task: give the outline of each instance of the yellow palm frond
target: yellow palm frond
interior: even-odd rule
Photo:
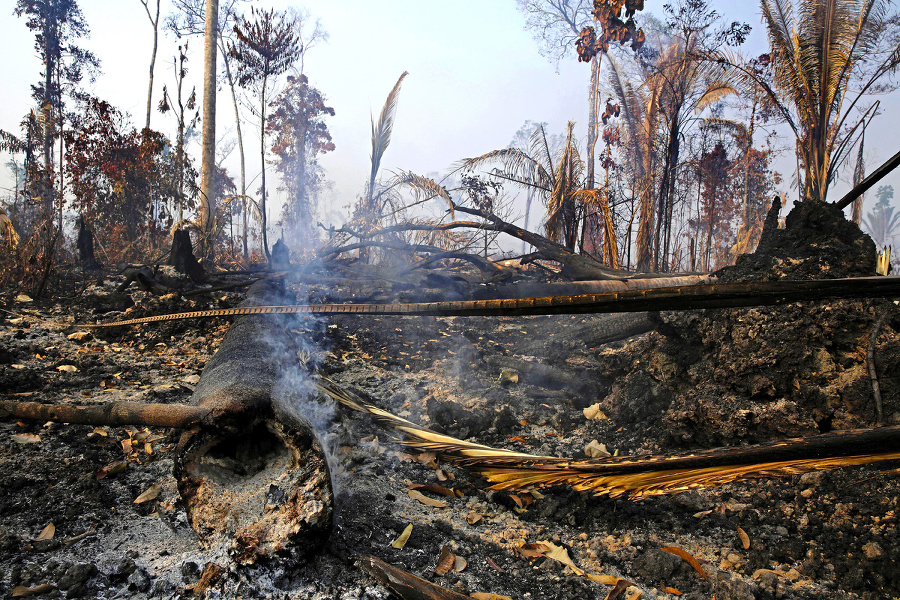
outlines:
[[[614,457],[603,459],[573,459],[534,455],[480,445],[437,433],[364,402],[321,375],[317,388],[344,406],[365,413],[405,434],[406,438],[397,442],[416,449],[435,452],[443,458],[480,474],[493,484],[490,489],[507,490],[543,488],[566,485],[576,490],[614,497],[627,495],[634,499],[681,492],[754,478],[775,477],[900,459],[900,426],[826,434],[810,438],[787,440],[747,447],[715,449],[677,456]]]

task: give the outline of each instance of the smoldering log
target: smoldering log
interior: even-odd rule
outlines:
[[[309,424],[289,414],[275,413],[271,394],[288,361],[285,350],[289,346],[289,325],[276,315],[253,315],[237,319],[227,333],[218,351],[206,366],[192,398],[193,403],[222,415],[214,424],[185,432],[179,442],[175,471],[180,492],[186,504],[190,523],[200,538],[210,544],[226,543],[236,561],[246,564],[277,554],[301,557],[317,549],[329,533],[332,521],[333,497],[326,458]],[[284,303],[284,295],[278,282],[260,280],[251,287],[243,306]]]

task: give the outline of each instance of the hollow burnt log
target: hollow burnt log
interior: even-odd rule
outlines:
[[[193,405],[211,410],[218,417],[209,424],[183,433],[179,442],[175,468],[179,490],[185,502],[190,523],[200,538],[209,546],[225,544],[236,561],[245,565],[275,554],[300,558],[315,550],[326,539],[332,524],[333,496],[326,458],[310,425],[302,419],[273,409],[272,393],[287,362],[290,329],[279,316],[254,315],[235,320],[217,352],[205,368],[192,398]],[[284,297],[278,283],[262,280],[252,286],[242,307],[284,302]]]

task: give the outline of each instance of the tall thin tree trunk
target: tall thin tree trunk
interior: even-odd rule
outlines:
[[[158,27],[160,12],[160,0],[157,0],[155,17],[151,16],[148,3],[142,2],[147,12],[148,17],[153,27],[153,42],[149,72],[149,78],[147,104],[146,113],[145,128],[149,129],[151,124],[152,98],[156,58],[158,45]]]
[[[221,46],[227,81],[231,92],[235,114],[236,131],[238,144],[240,165],[240,187],[242,199],[242,211],[243,223],[242,238],[243,256],[246,261],[248,258],[247,225],[247,211],[248,205],[246,200],[245,158],[241,125],[241,120],[238,100],[236,92],[236,88],[230,68],[230,61],[224,43],[224,39],[220,34],[219,41]]]
[[[204,71],[202,143],[201,182],[199,215],[203,240],[201,246],[203,255],[211,261],[214,260],[215,232],[215,215],[214,176],[216,167],[215,162],[215,149],[216,71],[219,0],[206,0],[206,17],[204,41]]]
[[[587,189],[594,189],[595,179],[595,151],[596,145],[599,135],[598,103],[600,60],[600,54],[593,56],[591,67],[591,77],[589,95],[588,147],[587,150]]]
[[[261,164],[261,223],[263,247],[266,258],[270,259],[270,253],[267,240],[267,219],[266,192],[265,146],[266,108],[266,90],[267,78],[263,77],[262,82],[260,106],[260,142]]]

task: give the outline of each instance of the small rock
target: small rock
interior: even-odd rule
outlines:
[[[57,583],[57,587],[62,590],[68,590],[77,586],[81,586],[91,577],[97,574],[97,569],[95,565],[88,563],[79,563],[71,565],[67,568],[64,574]]]
[[[815,487],[819,485],[823,480],[825,476],[825,471],[815,471],[813,472],[809,472],[802,475],[799,480],[800,484],[809,487]]]
[[[786,536],[790,533],[789,532],[786,527],[778,525],[775,529],[775,531],[776,535],[781,536]]]
[[[862,547],[863,552],[867,559],[872,560],[876,560],[882,558],[884,554],[882,547],[877,542],[871,541],[873,542],[869,542]]]
[[[681,565],[682,561],[681,559],[669,553],[656,549],[652,549],[638,556],[633,565],[635,570],[644,580],[653,582],[668,580]]]

